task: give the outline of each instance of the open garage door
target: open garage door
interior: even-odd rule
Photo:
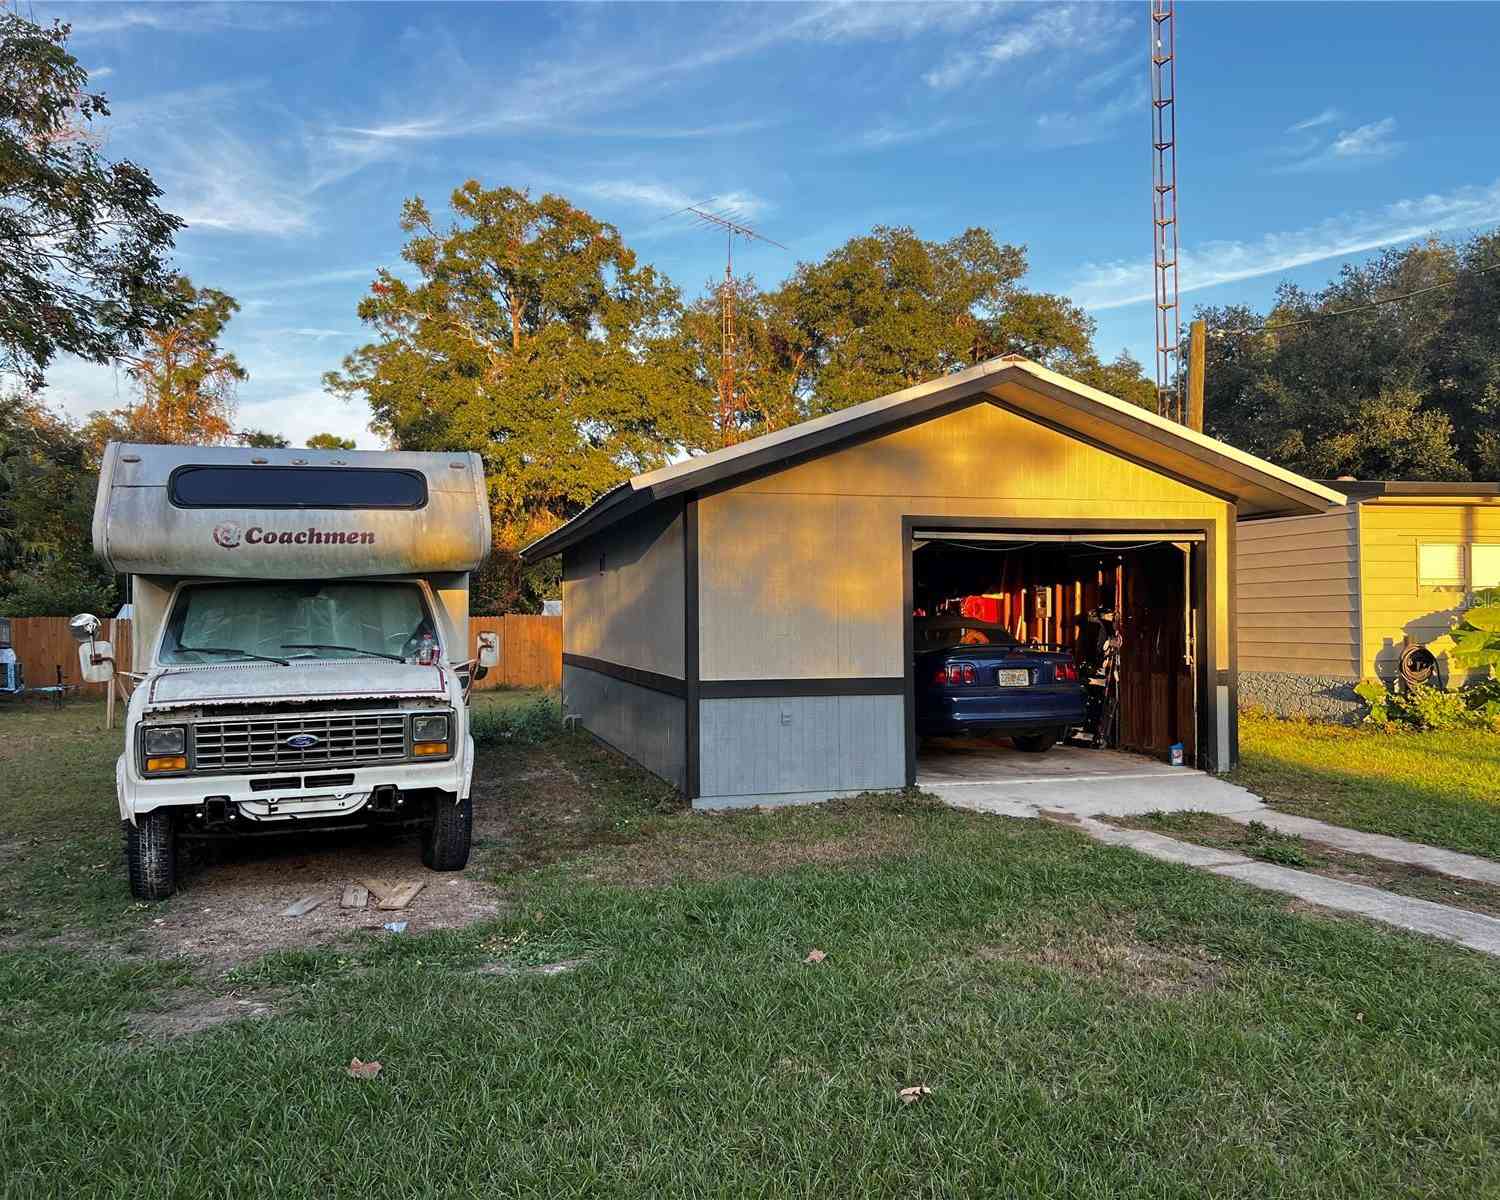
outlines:
[[[1089,700],[1082,729],[1070,730],[1065,746],[1097,745],[1167,759],[1178,746],[1187,765],[1198,762],[1199,696],[1200,584],[1205,537],[1201,532],[1162,533],[1081,531],[1015,532],[915,526],[910,545],[914,629],[947,629],[946,637],[985,642],[1012,642],[1031,651],[1040,665],[1051,655],[1068,655],[1078,667],[1079,685]],[[1004,744],[1005,728],[986,729],[976,724],[974,738]],[[934,701],[913,668],[915,707]],[[1030,678],[1051,681],[1054,672],[1043,665]],[[989,679],[982,669],[976,677],[976,699]],[[922,633],[913,642],[914,658],[922,653]],[[963,689],[948,689],[964,703]]]

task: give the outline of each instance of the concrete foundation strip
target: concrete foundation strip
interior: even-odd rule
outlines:
[[[1359,916],[1437,938],[1500,957],[1500,919],[1428,901],[1396,895],[1377,888],[1349,883],[1144,831],[1122,828],[1084,817],[1074,825],[1101,843],[1126,847],[1160,860],[1186,865],[1270,891],[1290,895],[1311,904]],[[1406,848],[1412,844],[1386,839]],[[1246,819],[1264,819],[1260,813]],[[1320,832],[1318,840],[1328,841]]]

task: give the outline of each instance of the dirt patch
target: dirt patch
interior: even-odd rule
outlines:
[[[164,1008],[157,1010],[130,1013],[126,1021],[132,1037],[152,1040],[180,1038],[237,1021],[267,1019],[276,1015],[275,1002],[280,998],[279,994],[246,995],[237,993],[207,996],[201,992],[178,992],[165,998]]]
[[[1116,920],[1095,931],[1063,926],[1045,930],[1039,938],[1008,944],[980,946],[976,957],[990,962],[1019,962],[1113,985],[1133,995],[1154,999],[1178,998],[1212,990],[1222,982],[1226,972],[1223,963],[1202,947],[1182,946],[1167,948],[1140,941],[1135,935],[1134,921]]]
[[[279,949],[306,948],[335,944],[365,930],[379,931],[389,921],[408,921],[407,933],[459,927],[497,915],[501,897],[493,885],[473,876],[482,868],[482,855],[475,854],[469,873],[430,872],[421,862],[418,836],[352,832],[221,843],[211,858],[184,875],[178,895],[158,910],[144,930],[144,951],[158,957],[183,957],[224,971]],[[338,901],[346,885],[371,877],[425,883],[408,907],[398,910],[378,910],[373,896],[365,909],[343,909]],[[496,802],[475,800],[475,841],[493,836],[504,820]],[[309,896],[324,896],[322,904],[299,917],[285,917],[286,908]]]

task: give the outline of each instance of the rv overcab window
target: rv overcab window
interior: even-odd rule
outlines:
[[[415,509],[427,504],[426,480],[420,472],[399,469],[299,466],[183,466],[172,472],[169,495],[174,506],[190,508],[303,509]]]

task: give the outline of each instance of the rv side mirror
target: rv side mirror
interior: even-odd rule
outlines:
[[[80,613],[69,620],[69,629],[74,639],[80,643],[87,643],[93,641],[102,626],[100,619],[92,614],[86,613]]]
[[[94,684],[109,682],[114,674],[113,646],[107,641],[90,641],[79,645],[80,670],[84,682]]]
[[[497,632],[485,631],[477,634],[477,654],[476,659],[478,667],[485,669],[498,665],[499,659],[499,641]]]

